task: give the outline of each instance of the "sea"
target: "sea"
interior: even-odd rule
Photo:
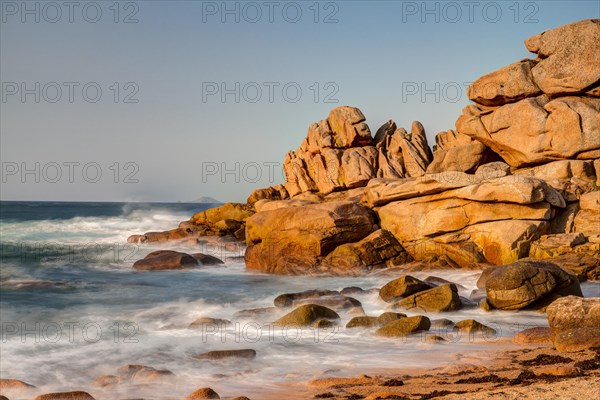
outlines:
[[[293,387],[300,398],[308,380],[330,376],[355,376],[362,373],[392,371],[399,368],[436,368],[471,359],[482,349],[512,347],[509,339],[525,327],[547,326],[545,315],[533,311],[509,312],[486,312],[475,306],[461,311],[428,315],[431,319],[446,318],[455,321],[472,318],[495,328],[498,334],[487,337],[459,337],[447,331],[445,343],[431,343],[422,335],[401,339],[386,339],[375,336],[372,330],[343,328],[352,315],[342,312],[340,326],[326,329],[283,329],[270,324],[287,311],[276,310],[269,314],[235,315],[242,310],[273,307],[273,300],[278,294],[315,289],[341,290],[347,287],[359,287],[367,291],[352,296],[361,302],[367,315],[380,315],[389,306],[379,298],[376,289],[398,276],[381,273],[360,277],[297,276],[274,276],[246,270],[243,259],[244,244],[210,238],[197,244],[188,243],[147,245],[127,243],[128,235],[171,229],[194,213],[216,205],[176,203],[12,202],[0,202],[0,319],[1,323],[0,378],[19,379],[36,386],[40,393],[85,389],[97,398],[120,399],[135,397],[149,399],[181,398],[199,387],[211,387],[224,397],[270,398],[266,395]],[[159,248],[211,254],[223,260],[226,264],[173,271],[137,271],[132,268],[134,261]],[[118,368],[128,364],[138,364],[172,371],[175,377],[161,385],[126,384],[105,388],[92,384],[99,376],[116,374]],[[416,272],[410,275],[423,279],[433,275],[458,283],[460,295],[467,299],[474,294],[480,271],[451,270],[435,272]],[[254,359],[202,360],[195,356],[208,350],[255,349],[257,354]],[[216,329],[190,328],[190,324],[201,316],[230,320],[232,324]],[[583,283],[585,296],[599,296],[600,284]]]

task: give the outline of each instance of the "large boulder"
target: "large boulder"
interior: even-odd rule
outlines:
[[[600,80],[600,69],[597,62],[600,58],[600,19],[588,19],[558,27],[528,38],[525,43],[528,50],[537,54],[539,58],[531,71],[534,80],[537,85],[544,93],[553,94],[581,93],[598,84]]]
[[[199,212],[195,214],[190,218],[190,222],[199,225],[204,224],[213,225],[225,220],[233,220],[242,222],[254,214],[251,206],[247,204],[235,203],[226,203],[224,205]]]
[[[278,274],[305,274],[313,272],[323,272],[317,267],[323,258],[341,244],[359,241],[369,235],[376,227],[373,214],[367,207],[351,202],[342,201],[313,204],[296,207],[285,207],[257,213],[247,220],[246,232],[247,248],[245,257],[247,268]]]
[[[551,330],[555,334],[573,329],[582,328],[595,328],[600,329],[600,297],[584,298],[576,296],[567,296],[558,299],[550,304],[547,308],[546,312]]]
[[[553,342],[556,349],[561,352],[577,352],[588,349],[600,347],[600,327],[583,327],[562,331],[560,332],[553,337]]]
[[[457,131],[485,144],[512,166],[517,167],[539,164],[560,159],[581,158],[589,159],[598,157],[600,153],[600,138],[597,134],[600,129],[600,99],[588,97],[563,97],[552,99],[542,96],[534,98],[529,98],[513,103],[507,104],[493,110],[485,110],[472,105],[466,107],[456,123]]]
[[[197,267],[199,264],[198,260],[192,256],[188,254],[180,252],[168,250],[159,250],[150,253],[144,258],[133,263],[133,268],[137,270],[155,271],[156,270],[175,270]]]
[[[286,200],[289,196],[287,191],[283,185],[279,184],[279,185],[261,189],[257,189],[252,192],[248,198],[247,201],[248,204],[253,204],[260,200]]]
[[[159,232],[148,232],[142,235],[133,235],[128,238],[128,242],[133,243],[149,243],[175,241],[180,241],[197,238],[201,236],[223,236],[230,235],[240,240],[244,240],[245,220],[254,213],[252,205],[236,203],[228,203],[221,206],[208,209],[197,213],[192,216],[190,220],[181,222],[178,228],[167,231]]]
[[[468,174],[457,171],[428,175],[414,179],[399,179],[395,180],[377,179],[371,181],[365,190],[364,202],[372,206],[384,205],[393,201],[410,199],[420,197],[413,202],[420,202],[453,198],[469,200],[506,202],[522,204],[531,204],[546,200],[557,207],[566,207],[565,201],[559,193],[540,179],[527,176],[506,176],[508,171],[498,168],[483,169],[479,174]],[[438,194],[434,197],[423,197]]]
[[[530,166],[563,159],[592,159],[600,157],[600,137],[597,133],[600,129],[600,100],[597,95],[600,82],[600,70],[597,66],[600,55],[600,19],[581,21],[553,29],[527,39],[526,47],[539,56],[534,60],[522,60],[479,78],[467,89],[468,97],[477,104],[467,106],[456,122],[457,132],[470,137],[488,147],[514,167]]]
[[[452,284],[446,284],[427,290],[418,292],[392,304],[392,309],[397,309],[416,310],[430,312],[457,311],[461,306],[461,301],[459,297],[456,285]]]
[[[517,310],[530,306],[536,308],[542,308],[554,299],[562,296],[571,295],[582,296],[579,282],[575,276],[563,270],[551,262],[531,260],[521,260],[511,264],[492,268],[485,281],[486,290],[488,302],[493,308],[505,310]]]
[[[371,134],[369,128],[365,122],[366,118],[358,108],[343,106],[333,109],[330,113],[327,120],[331,129],[332,137],[332,143],[333,147],[343,148],[370,145],[372,141]]]
[[[513,171],[513,174],[517,176],[530,176],[542,180],[551,187],[557,190],[565,200],[570,202],[577,201],[583,194],[594,190],[593,182],[597,179],[592,160],[560,160],[529,168],[524,168]]]
[[[453,130],[449,130],[436,135],[436,144],[434,147],[433,158],[427,169],[426,173],[429,174],[441,173],[449,171],[458,171],[472,173],[480,166],[493,161],[500,159],[498,155],[494,153],[482,143],[466,135],[457,132]]]
[[[534,97],[543,93],[535,83],[532,74],[532,68],[537,64],[532,60],[521,60],[479,78],[468,87],[467,92],[469,99],[479,104],[490,106],[498,106],[517,101],[529,97]]]
[[[440,193],[392,202],[376,210],[380,218],[381,227],[391,232],[410,255],[417,260],[426,260],[434,257],[447,256],[463,268],[471,263],[484,262],[499,264],[512,262],[529,255],[529,243],[547,231],[549,225],[548,221],[553,217],[553,206],[564,207],[564,199],[553,189],[540,180],[535,178],[506,176],[482,181],[477,184],[451,189]]]
[[[367,272],[373,269],[403,264],[412,260],[395,238],[390,232],[381,229],[374,232],[359,242],[342,244],[326,256],[322,262],[320,268],[328,273],[338,275],[355,275]]]
[[[370,130],[361,111],[356,108],[344,106],[332,110],[327,119],[310,125],[306,137],[298,149],[287,154],[283,167],[286,178],[285,188],[287,193],[292,197],[305,192],[316,192],[327,193],[348,188],[364,186],[369,179],[375,177],[377,169],[377,152],[373,145]]]

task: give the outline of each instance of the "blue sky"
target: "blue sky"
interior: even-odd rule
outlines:
[[[390,1],[207,2],[193,1],[75,2],[71,11],[60,2],[2,1],[0,36],[1,119],[2,200],[145,201],[187,201],[205,195],[224,201],[243,201],[252,189],[282,182],[281,165],[287,151],[298,147],[310,123],[326,117],[331,108],[345,104],[361,108],[373,132],[389,118],[408,129],[414,119],[423,122],[431,145],[437,132],[451,128],[467,101],[463,89],[477,77],[528,56],[522,41],[538,32],[583,19],[600,17],[599,1],[422,2]]]

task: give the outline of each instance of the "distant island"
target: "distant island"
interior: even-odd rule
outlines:
[[[194,200],[190,201],[190,203],[198,203],[217,204],[221,204],[222,202],[211,197],[207,196],[202,196],[200,197],[199,197]]]

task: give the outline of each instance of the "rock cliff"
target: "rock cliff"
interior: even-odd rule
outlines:
[[[129,240],[143,242],[191,236],[232,234],[247,241],[246,262],[249,269],[281,274],[329,273],[350,275],[413,262],[428,262],[464,268],[509,264],[525,257],[555,259],[554,263],[589,277],[597,277],[600,255],[600,67],[600,20],[584,20],[543,32],[526,40],[525,45],[537,58],[518,61],[478,79],[466,90],[472,104],[463,109],[455,128],[438,134],[431,151],[422,123],[413,121],[409,132],[390,119],[373,134],[359,108],[344,106],[333,109],[325,119],[311,124],[299,148],[288,153],[284,161],[285,184],[256,190],[249,196],[247,205],[232,204],[200,213],[173,231],[135,236]]]

